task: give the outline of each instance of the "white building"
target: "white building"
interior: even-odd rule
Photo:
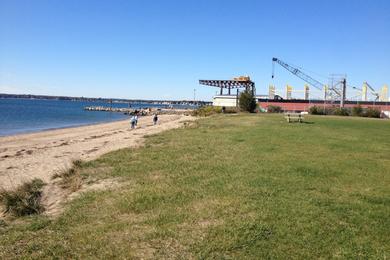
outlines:
[[[235,95],[217,95],[213,97],[213,106],[228,107],[236,107],[238,104],[237,96]],[[263,98],[268,98],[268,96],[266,95],[258,95],[257,97],[256,95],[256,100]]]
[[[236,107],[238,103],[237,98],[237,96],[233,95],[218,95],[213,97],[213,106],[228,107]]]

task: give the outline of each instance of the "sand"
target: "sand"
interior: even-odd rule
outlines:
[[[85,161],[95,159],[100,156],[111,151],[123,148],[139,146],[143,144],[143,137],[146,135],[155,134],[162,131],[179,127],[186,121],[195,119],[191,116],[177,115],[160,115],[158,125],[153,125],[151,116],[140,117],[137,129],[130,130],[129,120],[86,126],[53,130],[34,133],[17,135],[4,137],[0,137],[0,188],[13,189],[22,183],[35,178],[39,178],[49,183],[52,175],[70,167],[72,160],[80,159]]]

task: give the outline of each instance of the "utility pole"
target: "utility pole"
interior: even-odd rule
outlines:
[[[194,96],[193,101],[195,105],[196,97],[196,89],[194,89]]]
[[[340,104],[340,108],[343,108],[344,106],[344,102],[346,98],[346,78],[343,78],[342,83],[342,90]]]
[[[239,104],[239,90],[237,87],[236,94],[236,108],[238,108]]]

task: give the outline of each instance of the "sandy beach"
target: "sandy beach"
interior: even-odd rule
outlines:
[[[48,183],[52,175],[71,166],[72,160],[80,159],[83,160],[92,160],[104,154],[117,149],[142,145],[144,136],[158,133],[162,131],[179,127],[183,124],[184,121],[193,120],[193,117],[180,115],[160,115],[158,125],[153,125],[151,116],[140,117],[137,129],[130,130],[129,120],[86,126],[45,131],[41,132],[3,137],[0,137],[0,188],[11,189],[16,187],[20,184],[34,178],[39,178]]]

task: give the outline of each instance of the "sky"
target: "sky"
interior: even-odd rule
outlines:
[[[349,85],[360,87],[366,81],[379,90],[385,83],[390,84],[390,1],[384,0],[330,0],[324,1],[302,0],[289,1],[231,0],[163,0],[112,0],[108,1],[88,0],[0,0],[0,93],[17,93],[115,98],[192,100],[194,96],[198,100],[211,100],[219,89],[199,85],[198,79],[229,79],[242,75],[249,75],[256,84],[257,94],[267,94],[269,84],[275,84],[278,92],[283,90],[288,83],[294,88],[293,96],[301,95],[299,90],[303,90],[304,82],[279,66],[275,66],[275,79],[271,79],[272,56],[304,69],[307,74],[326,84],[329,74],[336,73],[346,74]],[[356,95],[349,91],[349,96]]]

